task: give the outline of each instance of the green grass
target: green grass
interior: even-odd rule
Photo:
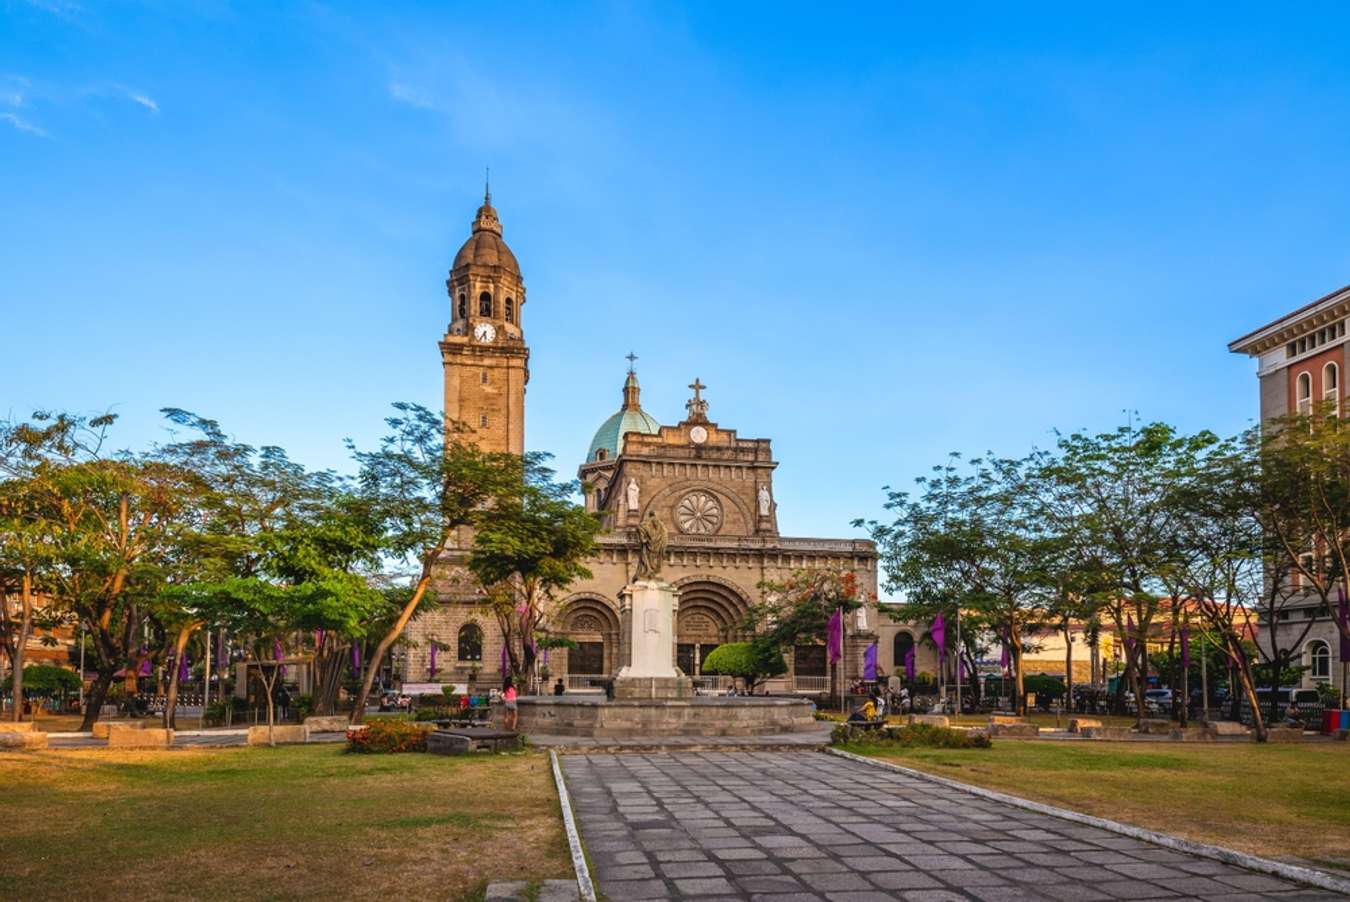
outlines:
[[[132,752],[97,750],[0,755],[0,808],[8,825],[0,845],[0,899],[201,899],[472,898],[486,881],[566,878],[570,866],[547,757],[537,754],[451,758],[418,754],[383,756],[345,754],[338,745],[300,747]]]
[[[914,768],[1088,813],[1266,856],[1301,859],[1344,868],[1350,866],[1350,747],[1342,743],[1279,744],[1198,743],[1163,746],[1157,744],[996,741],[993,749],[981,750],[849,748],[857,753],[890,759]]]

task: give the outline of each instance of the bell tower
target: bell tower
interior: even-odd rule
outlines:
[[[451,323],[439,344],[444,370],[444,412],[448,424],[458,424],[465,428],[471,441],[484,450],[523,454],[524,402],[529,352],[524,340],[522,324],[526,292],[520,269],[513,253],[502,239],[502,226],[488,189],[471,227],[471,234],[454,259],[446,283],[451,305]]]

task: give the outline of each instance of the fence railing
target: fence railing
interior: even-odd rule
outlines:
[[[794,692],[816,693],[829,691],[829,676],[809,676],[797,675],[792,677],[792,686]]]
[[[569,691],[588,691],[603,692],[603,682],[608,678],[601,674],[566,674],[566,686]]]

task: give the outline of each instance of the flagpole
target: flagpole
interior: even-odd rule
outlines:
[[[959,717],[961,713],[961,703],[962,689],[961,676],[962,662],[961,653],[962,649],[961,642],[961,622],[959,604],[956,610],[956,632],[957,636],[956,651],[957,657],[956,680],[956,704],[954,715]]]

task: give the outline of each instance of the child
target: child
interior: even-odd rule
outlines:
[[[502,696],[505,707],[503,723],[504,728],[512,731],[516,730],[518,720],[517,693],[511,677],[507,676],[504,681],[504,687]]]

